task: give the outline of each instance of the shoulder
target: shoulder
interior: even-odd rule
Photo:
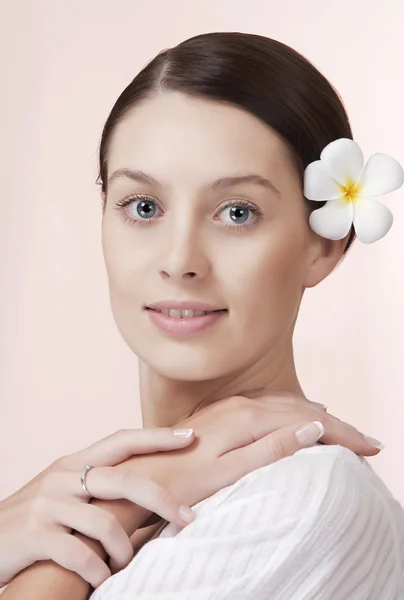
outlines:
[[[303,449],[292,455],[247,474],[231,487],[235,489],[245,487],[253,488],[258,487],[265,489],[290,490],[292,481],[294,489],[298,488],[309,493],[321,494],[321,489],[329,496],[330,490],[339,491],[343,485],[360,490],[371,485],[387,496],[391,496],[390,492],[375,473],[365,458],[357,455],[346,448],[338,445],[328,445],[318,444],[312,447]]]
[[[178,548],[201,552],[205,550],[213,572],[221,562],[243,565],[243,578],[237,581],[241,591],[244,585],[256,586],[255,598],[325,599],[344,598],[359,598],[397,600],[403,595],[404,512],[365,459],[342,447],[319,444],[252,472],[195,507],[197,518],[191,525],[180,531],[168,530],[162,533],[166,539],[175,536]],[[239,574],[231,572],[228,578],[235,581]],[[265,591],[261,597],[257,590]]]
[[[399,598],[398,593],[403,593],[404,555],[404,511],[365,459],[340,446],[317,445],[250,473],[212,499],[211,512],[201,519],[199,525],[202,529],[207,519],[219,538],[237,540],[237,544],[251,543],[265,557],[262,566],[266,573],[266,584],[278,583],[294,573],[300,590],[315,584],[317,590],[310,598],[332,598],[336,597],[353,598],[358,590],[367,598]],[[329,595],[321,596],[319,590],[326,590]],[[182,534],[186,536],[192,532],[185,529]],[[199,514],[194,526],[197,532]]]
[[[143,547],[128,567],[103,584],[117,596],[124,590],[130,590],[132,597],[157,598],[162,591],[179,600],[184,592],[191,600],[231,597],[283,600],[329,600],[338,598],[380,600],[397,600],[403,597],[403,511],[400,507],[393,516],[391,494],[364,459],[341,447],[318,445],[255,471],[195,506],[196,520],[181,530],[172,523],[156,538]]]
[[[294,516],[295,520],[315,515],[319,518],[323,515],[327,522],[338,517],[340,526],[350,527],[351,518],[360,516],[362,526],[372,521],[379,520],[383,514],[386,519],[392,515],[404,528],[404,511],[381,480],[373,470],[367,461],[344,447],[319,444],[313,447],[304,449],[290,456],[248,474],[233,485],[221,490],[214,503],[217,507],[224,503],[228,506],[242,499],[249,499],[251,504],[259,503],[261,498],[265,497],[266,506],[272,505],[272,514],[275,509],[283,514],[287,511]],[[320,520],[317,528],[322,524]]]
[[[358,500],[362,498],[361,494],[372,487],[387,498],[391,496],[388,490],[374,472],[366,460],[341,446],[316,444],[316,446],[300,450],[293,455],[284,458],[276,462],[256,470],[246,475],[234,484],[223,489],[209,499],[209,505],[217,507],[223,503],[230,504],[239,498],[246,497],[252,497],[266,494],[273,497],[280,497],[286,494],[294,496],[294,511],[300,506],[303,511],[308,508],[307,499],[317,500],[315,504],[311,503],[310,509],[319,509],[324,503],[328,505],[342,503],[346,505],[347,498],[356,495]],[[201,506],[207,501],[202,501],[197,507]]]
[[[354,558],[353,546],[360,541],[365,545],[369,556],[375,559],[381,547],[388,550],[390,556],[397,564],[397,568],[404,571],[404,511],[366,460],[343,447],[319,444],[252,472],[195,507],[201,527],[205,518],[215,522],[219,532],[222,528],[225,535],[231,531],[238,535],[244,532],[255,533],[261,538],[274,536],[278,541],[286,539],[289,547],[305,553],[313,541],[321,544],[324,555],[343,557],[348,553]],[[301,544],[302,537],[306,543]]]

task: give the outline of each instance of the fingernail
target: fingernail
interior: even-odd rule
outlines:
[[[180,518],[185,524],[189,524],[195,520],[195,514],[192,510],[192,509],[186,506],[180,506],[178,513]]]
[[[188,438],[192,435],[194,430],[192,429],[176,429],[174,430],[173,431],[173,435]]]
[[[364,438],[370,445],[377,448],[381,450],[385,449],[385,448],[384,444],[380,441],[374,438],[365,435]]]
[[[315,421],[306,425],[305,425],[298,429],[295,433],[298,441],[300,445],[305,446],[309,446],[318,441],[324,434],[324,427],[320,421]]]

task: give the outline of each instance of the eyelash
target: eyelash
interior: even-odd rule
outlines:
[[[227,208],[234,206],[238,206],[247,208],[256,216],[253,222],[246,225],[243,224],[239,225],[231,225],[225,222],[223,225],[228,228],[233,230],[236,229],[240,229],[247,230],[255,226],[258,220],[262,217],[262,213],[259,208],[247,201],[240,199],[236,199],[227,202],[221,209],[220,213]],[[124,209],[135,201],[139,200],[142,201],[149,201],[155,204],[159,209],[157,202],[151,197],[144,195],[139,195],[135,194],[116,202],[116,210],[123,212]],[[149,219],[135,219],[125,215],[124,221],[134,225],[149,226],[153,224],[153,218]]]

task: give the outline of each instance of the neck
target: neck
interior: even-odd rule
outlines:
[[[147,365],[139,360],[139,377],[143,427],[171,427],[198,411],[218,400],[252,391],[263,387],[276,391],[293,393],[305,397],[296,374],[292,344],[290,344],[274,357],[266,357],[237,373],[231,373],[216,380],[192,381],[174,380],[155,372]]]

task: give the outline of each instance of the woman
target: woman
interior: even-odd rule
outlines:
[[[110,567],[118,572],[97,588],[92,598],[245,598],[298,599],[381,598],[385,600],[403,598],[404,511],[359,454],[375,454],[364,438],[305,400],[293,361],[292,335],[304,290],[320,283],[344,256],[356,233],[366,243],[384,236],[392,222],[384,205],[359,202],[361,161],[343,106],[333,88],[313,66],[287,46],[260,36],[232,33],[199,35],[159,55],[144,68],[118,99],[104,127],[99,153],[103,204],[103,249],[108,275],[112,310],[121,335],[139,358],[143,423],[146,428],[179,426],[196,430],[197,441],[179,450],[132,457],[120,473],[142,475],[194,508],[196,519],[183,529],[175,518],[173,524],[155,523],[153,533],[140,530],[151,512],[127,503],[91,502],[112,512],[132,539],[136,555],[126,568],[119,570],[127,560],[117,552]],[[85,598],[89,590],[76,574],[51,564],[31,567],[11,583],[4,597]],[[372,168],[362,189],[395,189],[402,184],[402,168],[386,156],[382,161],[390,181],[374,176]],[[109,499],[97,467],[82,482],[91,495]],[[334,173],[328,180],[319,159],[326,147]],[[348,153],[351,159],[344,183],[335,184]],[[102,557],[108,549],[76,534]],[[298,452],[297,430],[311,433],[299,446],[313,446]],[[270,389],[270,395],[255,399],[257,387]],[[328,445],[314,444],[322,435],[324,426]],[[284,425],[283,437],[271,437]],[[68,466],[77,475],[77,464]]]

